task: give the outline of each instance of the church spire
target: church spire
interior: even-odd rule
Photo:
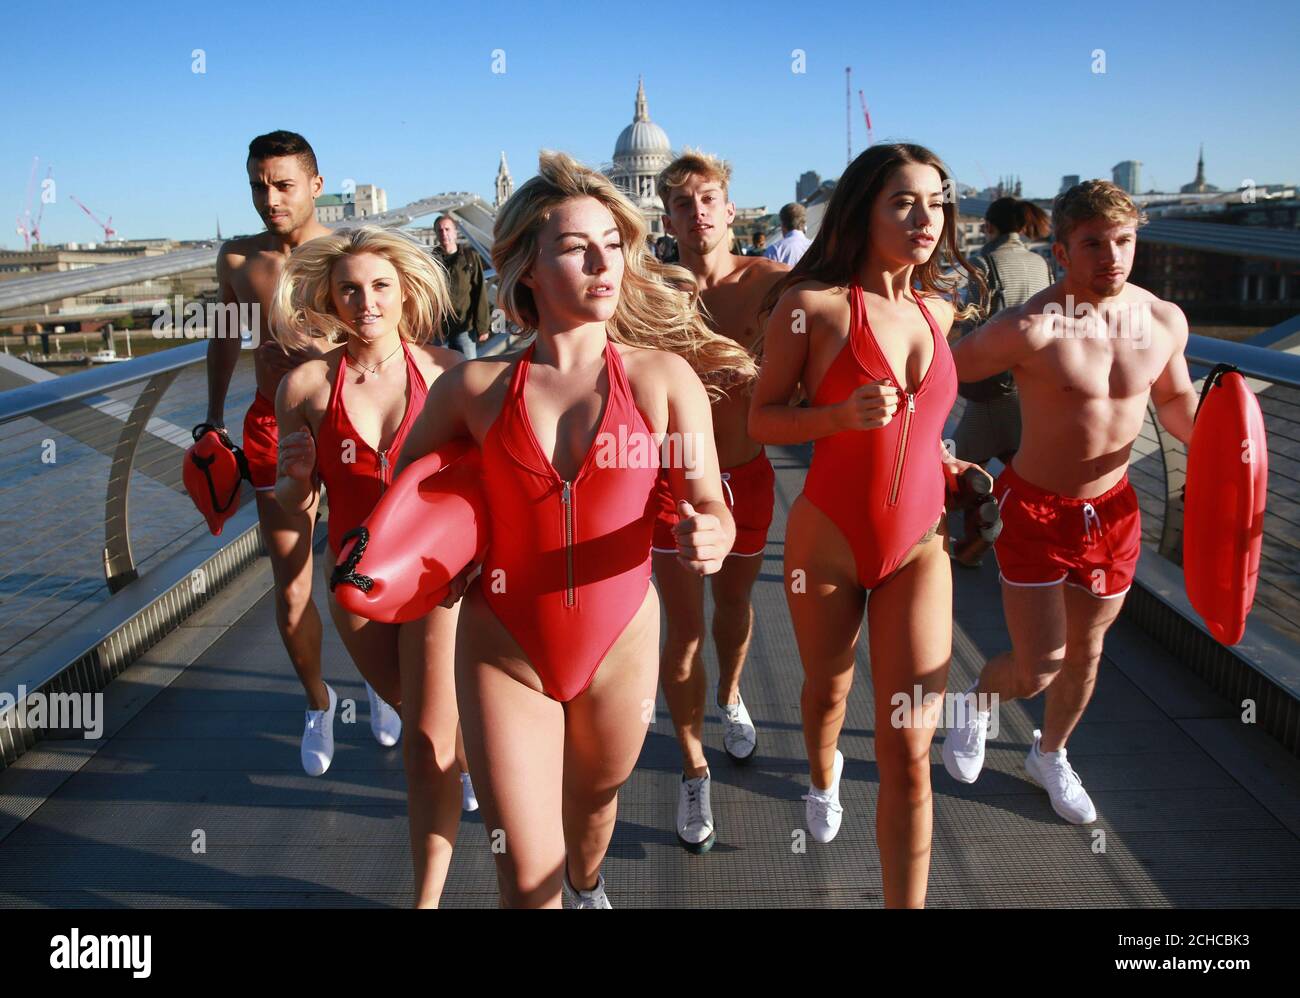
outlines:
[[[634,118],[634,122],[649,121],[648,106],[643,83],[643,79],[639,74]]]
[[[507,200],[512,196],[514,188],[512,178],[506,160],[505,152],[501,151],[499,166],[495,182],[496,197],[495,206],[499,208]]]
[[[1205,184],[1203,151],[1203,143],[1201,143],[1198,156],[1198,164],[1195,182],[1198,186]]]

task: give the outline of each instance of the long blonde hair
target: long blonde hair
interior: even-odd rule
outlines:
[[[694,276],[683,267],[661,263],[646,248],[648,229],[642,215],[606,176],[582,165],[564,153],[542,151],[537,175],[524,183],[498,211],[494,228],[493,263],[499,281],[498,303],[509,319],[525,330],[536,330],[539,320],[534,295],[520,279],[537,259],[540,232],[555,208],[574,197],[592,197],[612,214],[623,246],[624,270],[615,312],[605,325],[610,339],[620,344],[673,352],[688,360],[715,402],[731,389],[747,385],[757,377],[757,365],[747,350],[738,343],[711,330],[698,310],[699,288]]]
[[[271,330],[277,340],[285,333],[324,339],[340,344],[346,341],[351,329],[332,309],[331,276],[333,266],[345,256],[369,253],[386,258],[396,269],[404,299],[398,330],[402,339],[421,345],[441,334],[441,319],[450,307],[450,295],[445,270],[418,243],[401,233],[371,225],[339,230],[296,247],[282,271],[272,299]]]

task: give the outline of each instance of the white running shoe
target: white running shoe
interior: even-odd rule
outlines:
[[[835,755],[832,784],[830,788],[822,790],[810,785],[808,794],[803,795],[802,799],[806,801],[806,825],[814,840],[820,843],[828,843],[835,837],[840,827],[843,809],[839,801],[838,787],[844,764],[844,757],[837,748]]]
[[[603,874],[598,874],[598,883],[594,888],[588,891],[581,891],[572,886],[567,874],[567,863],[566,861],[563,884],[564,896],[568,903],[568,907],[580,909],[613,909],[605,893],[604,886]]]
[[[306,722],[301,744],[301,758],[304,769],[308,775],[319,776],[326,772],[331,763],[334,752],[334,742],[333,727],[337,698],[334,690],[326,683],[330,703],[326,710],[306,710]]]
[[[710,775],[707,771],[703,777],[688,778],[683,774],[680,785],[676,822],[678,840],[687,851],[699,854],[707,851],[715,844],[716,837],[710,799]]]
[[[946,770],[958,782],[973,784],[980,774],[985,760],[985,745],[991,712],[987,710],[976,710],[977,702],[974,692],[978,682],[963,694],[963,705],[957,719],[959,723],[949,729],[942,746],[942,756]]]
[[[378,695],[368,681],[365,685],[369,705],[370,727],[376,741],[386,747],[393,747],[401,737],[402,723],[399,713]]]
[[[1072,824],[1087,824],[1096,820],[1096,810],[1089,796],[1082,786],[1080,779],[1068,762],[1065,747],[1054,753],[1044,753],[1040,751],[1041,733],[1037,728],[1034,732],[1034,741],[1025,763],[1026,770],[1032,780],[1047,790],[1054,812]]]
[[[738,763],[744,763],[750,761],[755,753],[757,740],[756,729],[738,691],[736,704],[719,704],[725,724],[723,739],[725,751],[732,760]]]
[[[473,812],[478,810],[479,806],[474,789],[472,785],[470,774],[467,772],[462,772],[460,776],[462,787],[462,810],[466,812]]]

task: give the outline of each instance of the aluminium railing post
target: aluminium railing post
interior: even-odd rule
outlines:
[[[105,544],[103,553],[105,577],[109,591],[115,593],[138,577],[131,550],[129,524],[129,491],[131,471],[140,440],[158,402],[179,373],[179,368],[154,374],[140,393],[118,438],[108,480],[105,510]]]

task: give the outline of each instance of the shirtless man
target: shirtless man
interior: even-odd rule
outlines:
[[[1011,369],[1019,388],[1023,427],[1021,447],[994,486],[1005,528],[995,545],[1012,651],[989,660],[972,690],[981,708],[1046,691],[1043,731],[1037,731],[1025,765],[1030,778],[1047,790],[1057,815],[1077,825],[1095,821],[1096,809],[1066,757],[1065,743],[1081,718],[1094,687],[1106,631],[1118,615],[1135,571],[1141,544],[1139,504],[1126,475],[1132,445],[1143,424],[1150,397],[1162,426],[1183,442],[1190,440],[1197,399],[1183,355],[1189,328],[1180,308],[1126,282],[1133,264],[1138,226],[1145,221],[1127,194],[1109,182],[1090,179],[1057,197],[1053,212],[1054,252],[1064,278],[952,346],[960,380],[971,382]],[[970,706],[943,743],[944,765],[956,780],[973,783],[983,766],[989,711]]]
[[[316,220],[314,206],[323,184],[312,147],[300,134],[280,130],[252,139],[246,165],[254,207],[266,224],[265,233],[226,241],[219,251],[217,268],[221,303],[251,304],[256,315],[258,344],[254,357],[257,393],[244,421],[243,445],[256,495],[259,522],[272,565],[278,630],[309,701],[300,755],[307,774],[322,775],[333,758],[333,713],[321,670],[321,618],[312,600],[312,539],[317,503],[296,514],[286,512],[273,497],[277,476],[278,438],[274,401],[281,378],[298,364],[323,354],[318,342],[278,343],[269,334],[270,303],[281,269],[295,247],[331,231]],[[207,423],[225,430],[224,408],[230,381],[240,356],[241,340],[228,330],[209,342],[207,358],[208,398]],[[394,745],[400,735],[400,717],[368,687],[372,732],[381,744]]]
[[[720,668],[716,701],[725,718],[724,749],[737,762],[749,761],[756,748],[756,731],[739,692],[739,683],[752,632],[751,591],[761,568],[774,502],[774,474],[762,445],[747,435],[749,393],[737,394],[712,405],[714,432],[726,497],[736,522],[736,541],[721,570],[711,576],[715,609],[712,632]],[[700,286],[702,303],[713,329],[753,350],[763,326],[757,313],[765,293],[789,267],[763,258],[731,254],[735,205],[728,200],[729,165],[705,153],[686,153],[667,166],[656,182],[665,211],[665,231],[677,239],[681,265],[693,273]],[[704,578],[688,570],[676,558],[677,509],[665,476],[658,490],[660,513],[656,525],[652,560],[667,618],[667,639],[661,662],[661,682],[685,760],[676,819],[679,842],[690,852],[706,852],[716,841],[710,801],[710,776],[701,741],[707,680],[701,651],[704,634]]]

